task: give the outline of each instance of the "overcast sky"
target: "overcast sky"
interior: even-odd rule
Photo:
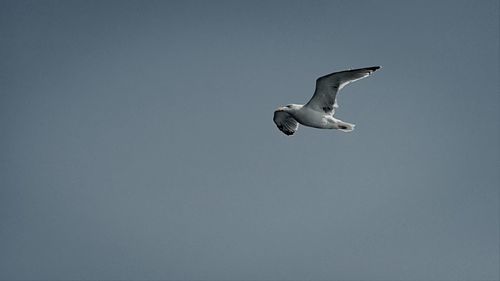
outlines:
[[[500,95],[499,90],[499,1],[440,1],[0,1],[0,279],[253,280],[499,280]],[[286,137],[272,122],[273,110],[282,105],[307,102],[313,93],[315,78],[335,71],[381,64],[382,70],[341,90],[336,117],[357,125],[353,133],[300,127],[294,137]]]

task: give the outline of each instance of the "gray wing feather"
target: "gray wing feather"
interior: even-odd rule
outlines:
[[[297,131],[298,127],[298,123],[291,115],[286,112],[280,111],[275,111],[274,114],[273,120],[276,125],[280,131],[287,135],[292,135]]]
[[[332,115],[335,113],[334,108],[338,107],[336,100],[337,93],[345,86],[348,84],[366,77],[381,67],[375,65],[374,67],[370,67],[358,69],[342,71],[329,74],[321,77],[316,80],[316,86],[314,94],[310,101],[305,105],[315,110],[324,112]]]

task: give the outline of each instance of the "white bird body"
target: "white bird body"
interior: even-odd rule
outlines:
[[[341,131],[348,132],[352,131],[355,125],[332,117],[336,111],[334,109],[338,107],[336,97],[338,91],[351,82],[361,79],[368,76],[381,67],[378,66],[366,68],[337,72],[318,78],[316,82],[316,89],[314,94],[310,101],[305,105],[293,104],[278,108],[274,113],[274,122],[281,131],[287,135],[292,135],[297,131],[299,123],[305,126],[323,129],[337,129]]]
[[[286,111],[290,115],[299,123],[305,126],[316,128],[325,129],[342,129],[340,126],[347,124],[354,126],[355,125],[347,123],[335,118],[331,115],[320,111],[315,110],[309,107],[302,105],[296,105],[294,104],[292,108],[287,110],[286,107],[281,109]]]

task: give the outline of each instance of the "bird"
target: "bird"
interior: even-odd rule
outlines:
[[[289,104],[285,106],[279,107],[275,110],[273,120],[280,131],[289,136],[291,136],[298,130],[299,124],[309,127],[324,129],[336,129],[343,132],[350,132],[354,130],[355,124],[348,123],[334,117],[335,109],[338,108],[337,95],[340,90],[348,84],[361,79],[367,77],[380,68],[379,66],[369,67],[340,71],[325,75],[316,79],[316,84],[315,91],[311,99],[305,105],[297,104]]]

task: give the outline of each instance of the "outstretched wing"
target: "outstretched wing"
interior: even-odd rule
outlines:
[[[329,74],[321,77],[316,80],[316,88],[313,96],[309,102],[305,106],[309,107],[317,111],[321,111],[332,115],[335,113],[333,109],[338,107],[336,100],[337,93],[345,86],[350,83],[359,80],[368,76],[381,67],[375,65],[374,67],[370,67],[358,69],[342,71]]]
[[[298,127],[298,123],[291,115],[286,112],[278,110],[277,109],[274,113],[273,121],[282,132],[287,135],[292,135],[297,131]]]

